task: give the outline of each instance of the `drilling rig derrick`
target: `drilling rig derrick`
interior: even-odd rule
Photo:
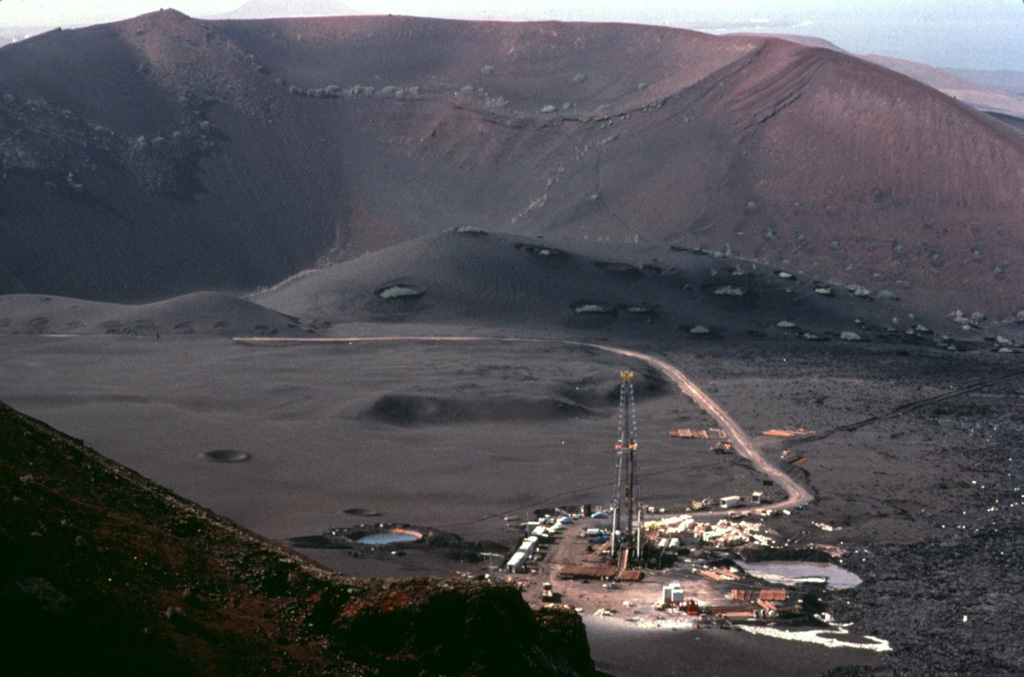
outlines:
[[[639,560],[642,553],[643,513],[639,498],[639,476],[636,454],[637,450],[635,408],[632,381],[634,373],[624,369],[620,374],[621,378],[619,410],[618,440],[615,445],[616,457],[616,480],[615,497],[612,504],[612,555],[625,566],[634,558]]]

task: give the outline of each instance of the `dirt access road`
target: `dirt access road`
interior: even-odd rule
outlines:
[[[735,452],[751,461],[756,469],[770,479],[786,493],[786,497],[783,501],[772,504],[772,508],[781,509],[793,507],[810,502],[814,498],[812,493],[779,468],[771,464],[742,427],[714,400],[680,370],[662,359],[643,353],[626,349],[590,344],[585,345],[617,354],[641,360],[661,371],[700,407],[717,421],[720,427],[732,442]],[[753,512],[762,508],[741,508],[728,511],[700,513],[705,516],[729,513],[733,514]]]
[[[250,337],[235,337],[234,341],[249,343],[343,343],[366,342],[420,341],[435,342],[479,342],[484,341],[538,343],[557,343],[596,349],[640,360],[659,370],[687,396],[717,421],[720,427],[732,441],[735,452],[750,461],[757,470],[770,479],[785,492],[786,498],[771,505],[775,509],[786,509],[810,502],[814,497],[812,493],[779,468],[771,464],[742,427],[713,399],[679,369],[664,360],[649,354],[617,347],[567,340],[500,337],[438,336],[385,336],[381,337],[338,337],[306,338]],[[755,512],[764,508],[759,506],[699,513],[703,517],[734,515]]]

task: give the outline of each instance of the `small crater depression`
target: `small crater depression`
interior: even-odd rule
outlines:
[[[473,418],[473,412],[466,404],[456,399],[400,394],[387,394],[378,398],[371,406],[367,413],[372,418],[394,425],[413,425],[464,422]]]
[[[252,457],[248,452],[238,450],[226,449],[220,449],[204,452],[202,456],[211,461],[221,463],[236,463],[249,461]]]

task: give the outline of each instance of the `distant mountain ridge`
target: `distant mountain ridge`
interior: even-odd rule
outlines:
[[[1024,84],[1021,85],[1019,92],[1014,92],[1012,88],[1005,87],[1001,89],[980,83],[952,72],[909,61],[878,55],[864,55],[865,59],[889,69],[916,79],[980,110],[1023,118],[1024,116]],[[1024,76],[1020,82],[1024,83]]]
[[[1024,96],[1024,72],[1020,71],[996,70],[947,69],[945,69],[962,79],[977,83],[983,86],[999,89],[1011,93]]]
[[[0,293],[27,292],[137,302],[203,289],[240,290],[271,284],[319,263],[350,258],[409,239],[466,225],[533,236],[679,244],[797,270],[819,279],[896,290],[900,296],[944,313],[959,309],[1006,317],[1023,307],[1024,142],[1011,128],[909,78],[839,52],[754,36],[714,36],[680,30],[634,25],[473,22],[366,16],[246,21],[198,21],[171,10],[118,23],[48,34],[0,49],[0,228]]]

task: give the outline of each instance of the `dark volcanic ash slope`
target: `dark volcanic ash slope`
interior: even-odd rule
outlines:
[[[423,579],[389,582],[346,579],[325,570],[183,500],[65,436],[0,404],[0,627],[5,641],[0,663],[2,674],[131,675],[145,663],[147,673],[165,675],[286,674],[302,675],[425,674],[472,675],[497,674],[594,675],[582,620],[565,610],[531,611],[514,587]]]
[[[843,54],[774,39],[711,36],[685,31],[628,25],[474,23],[388,17],[202,22],[169,10],[106,26],[51,34],[0,49],[0,152],[6,176],[0,188],[5,244],[0,289],[122,300],[212,288],[269,284],[325,258],[345,259],[432,232],[468,225],[523,234],[729,248],[747,258],[844,276],[867,286],[902,286],[901,295],[940,311],[1008,313],[1021,306],[1024,272],[1019,214],[1024,206],[1024,143],[1003,125],[915,81]]]
[[[675,343],[743,337],[772,341],[869,341],[931,345],[943,349],[982,344],[949,319],[920,312],[914,313],[889,290],[865,287],[771,268],[746,260],[676,247],[531,238],[472,230],[454,231],[415,239],[371,254],[304,273],[249,298],[255,303],[296,318],[302,327],[337,334],[347,332],[344,322],[389,322],[386,333],[401,333],[400,325],[450,325],[505,335],[510,331],[533,336],[572,335],[586,341],[601,337]]]
[[[301,330],[298,320],[236,297],[216,292],[199,292],[144,305],[126,305],[38,295],[14,295],[0,296],[0,334],[118,334],[141,335],[181,334],[252,335],[266,335]]]

